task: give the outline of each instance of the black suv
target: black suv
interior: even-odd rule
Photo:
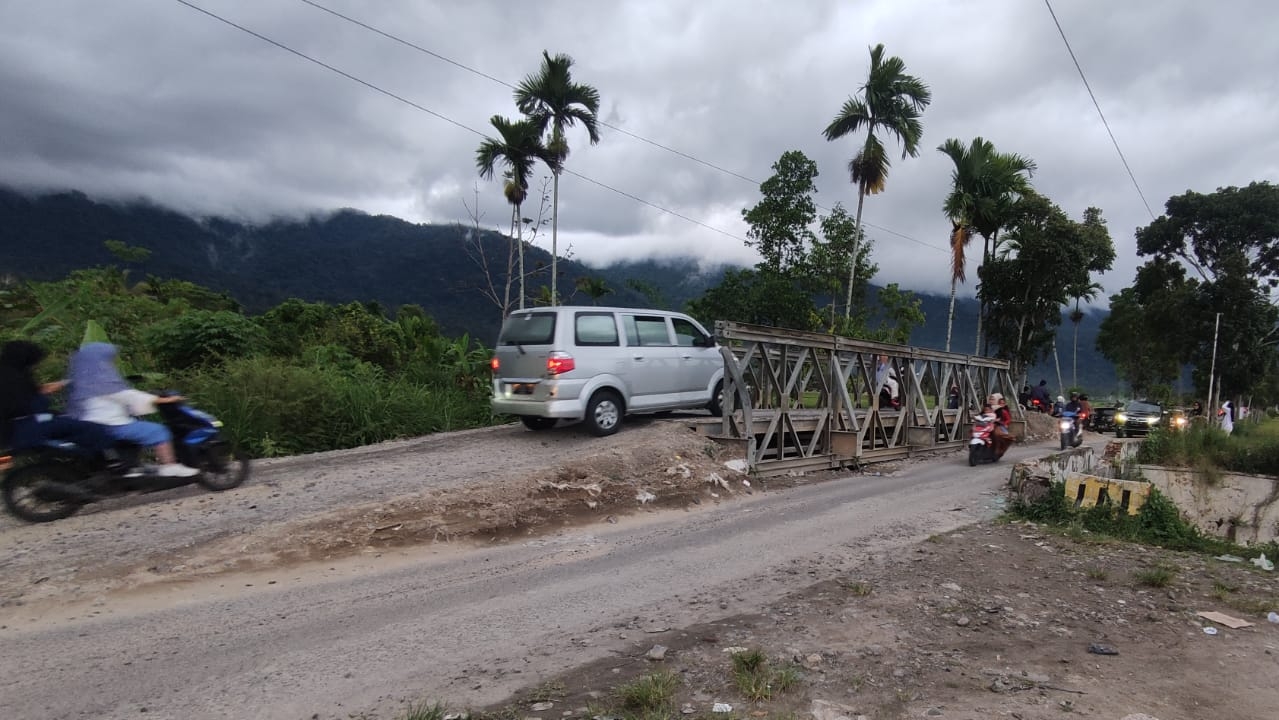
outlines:
[[[1118,411],[1112,407],[1095,407],[1092,414],[1087,421],[1087,429],[1100,433],[1110,432],[1115,431],[1115,416]]]
[[[1163,416],[1162,407],[1157,403],[1141,401],[1135,401],[1127,404],[1125,408],[1117,412],[1114,419],[1115,425],[1116,437],[1121,438],[1148,434],[1151,429],[1159,425]]]

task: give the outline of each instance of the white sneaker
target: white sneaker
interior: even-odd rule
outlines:
[[[178,463],[160,465],[157,474],[163,477],[191,477],[200,474],[200,470]]]

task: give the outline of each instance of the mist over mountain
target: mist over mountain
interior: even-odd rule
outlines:
[[[451,335],[466,333],[491,346],[501,323],[498,305],[486,295],[489,279],[503,273],[509,245],[506,236],[461,225],[415,224],[394,217],[344,209],[329,214],[251,225],[224,218],[193,218],[147,202],[104,203],[74,191],[36,195],[0,188],[0,249],[6,258],[0,273],[24,279],[55,280],[79,268],[113,264],[128,268],[139,281],[149,275],[180,278],[232,295],[250,312],[260,312],[289,298],[338,303],[354,301],[376,302],[390,312],[404,304],[419,304]],[[569,258],[560,260],[560,289],[573,303],[592,304],[575,286],[577,278],[600,278],[610,291],[599,304],[639,307],[658,305],[676,310],[718,282],[727,266],[699,270],[698,262],[673,259],[630,261],[593,269]],[[1078,381],[1098,394],[1114,392],[1118,386],[1113,368],[1094,348],[1102,311],[1088,312],[1079,327]],[[912,333],[912,345],[944,348],[949,297],[919,293],[927,323]],[[957,300],[952,350],[970,352],[976,328],[977,305],[974,299]],[[1074,328],[1067,320],[1060,330],[1057,343],[1063,383],[1070,385]],[[150,250],[150,256],[140,263],[124,263],[106,248],[107,239]],[[541,269],[532,287],[548,284],[550,254],[534,246],[525,252],[526,267]],[[1052,359],[1031,370],[1031,383],[1044,376],[1056,387],[1056,369]]]

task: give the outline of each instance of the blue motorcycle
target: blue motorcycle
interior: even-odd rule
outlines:
[[[1069,411],[1062,411],[1060,418],[1060,449],[1064,451],[1068,447],[1079,447],[1082,443],[1083,438],[1081,424],[1083,419],[1077,413]]]
[[[133,493],[151,493],[195,483],[211,491],[225,491],[239,486],[249,477],[249,459],[221,434],[222,422],[211,415],[182,402],[157,405],[161,420],[171,432],[178,462],[201,471],[199,475],[184,478],[162,477],[139,465],[143,447],[123,442],[116,448],[123,461],[110,465],[104,457],[88,453],[71,443],[59,441],[14,453],[13,464],[0,483],[4,504],[13,515],[28,522],[48,522],[69,517],[87,504],[107,498]]]

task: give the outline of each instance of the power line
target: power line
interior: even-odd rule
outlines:
[[[315,64],[374,91],[396,100],[483,138],[487,137],[484,133],[410,100],[313,57],[185,0],[175,0],[179,3],[281,49],[307,61]],[[707,229],[747,244],[746,240],[737,235],[692,218],[670,209],[618,189],[573,171],[565,170],[565,172],[618,194]]]
[[[1107,121],[1096,97],[1053,9],[1049,0],[1044,0],[1068,52],[1108,134],[1128,175],[1152,220],[1156,218],[1150,206],[1116,138]]]
[[[514,90],[516,85],[441,54],[389,32],[332,9],[313,0],[299,0],[303,3],[397,43],[427,55],[463,70]],[[597,120],[598,124],[622,134],[717,171],[757,186],[761,184],[758,180],[632,132],[603,120]],[[861,224],[947,254],[952,251],[948,248],[944,248],[922,241],[900,232],[864,221]],[[817,205],[821,209],[829,211],[831,209]],[[590,182],[597,182],[584,177]]]

